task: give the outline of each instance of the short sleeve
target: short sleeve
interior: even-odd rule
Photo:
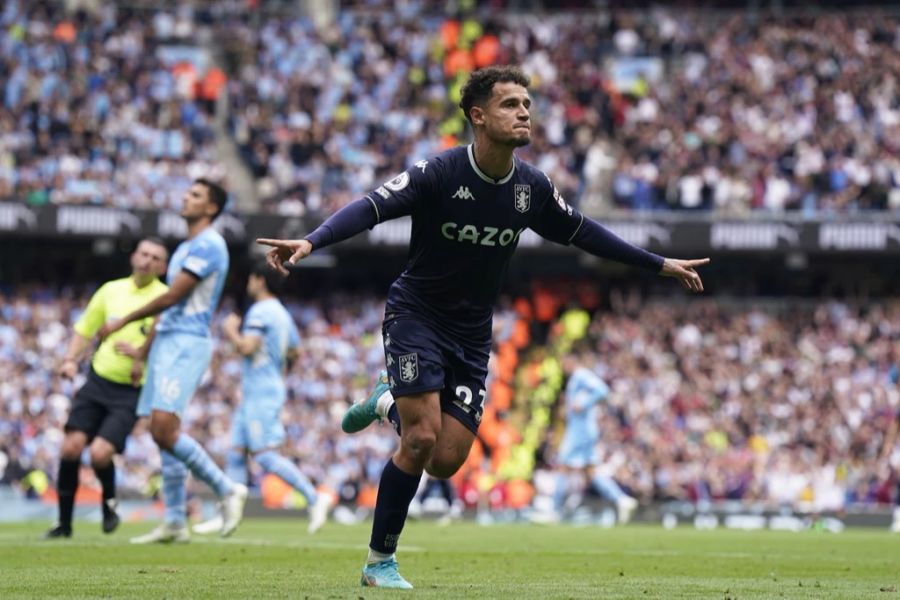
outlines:
[[[109,284],[104,284],[92,296],[85,310],[74,326],[75,332],[86,338],[91,338],[96,334],[106,321],[106,298],[109,292]]]
[[[202,280],[218,269],[221,261],[221,255],[218,247],[210,241],[206,239],[198,238],[192,242],[182,265],[182,270],[187,271]]]
[[[418,161],[411,167],[367,194],[366,198],[370,201],[375,209],[378,223],[412,214],[429,198],[434,197],[438,185],[440,162],[436,159]]]
[[[245,335],[249,335],[262,336],[266,329],[266,322],[264,318],[264,315],[257,305],[255,305],[246,313],[242,326],[242,330]]]
[[[540,208],[529,227],[544,238],[563,245],[570,245],[582,224],[584,218],[581,213],[566,203],[558,190],[547,176],[546,181],[547,185],[539,185],[539,191],[543,196]]]

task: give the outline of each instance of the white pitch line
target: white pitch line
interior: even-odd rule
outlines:
[[[223,539],[213,536],[205,537],[191,536],[191,543],[196,543],[214,545],[241,545],[295,548],[303,548],[364,551],[369,547],[365,544],[352,544],[319,540],[306,540],[286,541],[272,540],[261,538],[232,537]],[[128,538],[114,539],[80,539],[76,538],[58,541],[44,540],[38,537],[34,537],[11,534],[0,534],[0,544],[8,546],[40,546],[91,547],[128,545]],[[418,546],[409,546],[405,545],[401,547],[401,552],[424,552],[425,548]]]
[[[190,541],[208,544],[229,544],[263,546],[271,546],[295,548],[315,548],[345,550],[368,550],[368,544],[352,544],[322,541],[280,541],[257,538],[229,537],[230,538],[203,537],[193,536]],[[424,552],[425,548],[417,546],[410,546],[404,545],[399,548],[403,552]]]

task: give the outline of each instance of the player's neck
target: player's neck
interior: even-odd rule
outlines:
[[[204,230],[211,225],[211,221],[206,217],[194,220],[186,219],[188,232],[187,239],[192,239],[198,235]]]
[[[473,145],[473,155],[478,168],[484,173],[490,177],[498,180],[503,178],[509,173],[513,166],[513,148],[492,143],[483,138],[477,139]]]
[[[136,275],[132,275],[132,280],[136,288],[141,289],[147,286],[152,282],[155,277],[143,277]]]

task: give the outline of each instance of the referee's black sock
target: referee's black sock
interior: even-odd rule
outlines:
[[[421,476],[408,474],[397,467],[391,458],[384,468],[380,481],[377,495],[370,546],[372,550],[384,555],[389,555],[396,551],[399,538],[406,520],[409,506],[416,493]]]
[[[102,486],[103,508],[103,513],[105,517],[109,511],[106,501],[114,499],[116,494],[115,483],[115,464],[111,461],[108,466],[102,467],[93,466],[95,473]]]
[[[80,463],[80,459],[76,460],[72,460],[60,459],[57,484],[57,488],[59,511],[59,525],[66,529],[71,529],[72,520],[75,496],[78,485]]]

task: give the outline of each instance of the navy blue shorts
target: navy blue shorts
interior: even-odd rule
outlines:
[[[485,385],[491,346],[490,333],[485,341],[475,342],[463,339],[435,326],[426,319],[415,315],[399,314],[386,319],[382,329],[386,363],[392,394],[396,397],[439,391],[442,411],[454,417],[476,434],[482,417],[486,393]]]

